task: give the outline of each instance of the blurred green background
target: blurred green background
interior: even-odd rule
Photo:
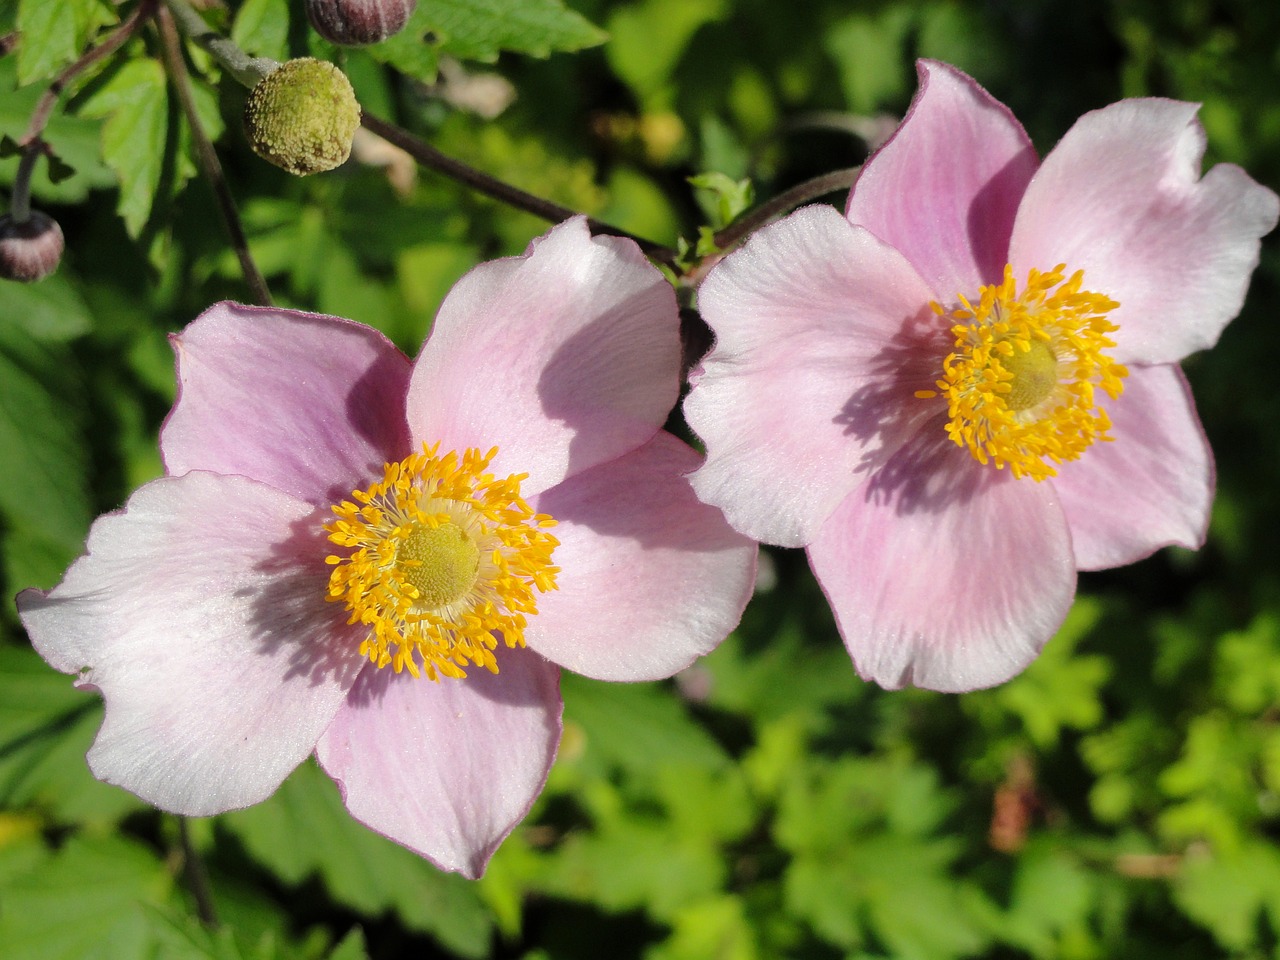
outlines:
[[[1280,239],[1268,238],[1246,307],[1215,349],[1185,364],[1220,471],[1210,543],[1198,553],[1170,549],[1130,568],[1085,576],[1069,621],[1031,670],[1001,688],[962,696],[880,691],[857,680],[801,552],[766,550],[763,581],[740,629],[713,654],[670,683],[620,687],[564,676],[566,732],[546,793],[476,884],[443,873],[349,820],[330,781],[308,764],[263,806],[191,824],[193,843],[203,852],[222,925],[214,932],[196,922],[176,821],[91,778],[82,760],[102,712],[29,651],[11,599],[23,586],[51,586],[80,549],[90,521],[160,471],[155,434],[174,396],[167,335],[215,300],[248,298],[148,33],[72,92],[47,134],[76,175],[54,186],[40,175],[36,202],[62,222],[69,249],[56,276],[35,286],[0,283],[0,956],[26,958],[474,958],[667,960],[1280,957],[1280,381],[1270,363],[1280,355]],[[710,171],[753,180],[758,199],[865,157],[865,137],[907,107],[918,55],[954,62],[1013,108],[1044,153],[1082,112],[1131,95],[1201,101],[1210,162],[1236,162],[1269,186],[1280,187],[1280,5],[1249,0],[893,0],[704,0],[570,1],[609,40],[571,53],[597,35],[547,0],[548,38],[440,32],[425,49],[403,44],[339,53],[309,37],[299,2],[232,0],[209,14],[255,55],[329,55],[347,68],[364,106],[499,177],[667,245],[715,221],[715,200],[686,179]],[[395,159],[352,163],[332,174],[295,180],[251,155],[238,128],[245,93],[196,52],[199,102],[277,302],[367,321],[413,354],[448,286],[479,260],[518,252],[547,226]],[[0,133],[21,136],[40,90],[119,9],[104,0],[64,0],[54,21],[29,1],[3,0],[0,36],[22,21],[34,39],[0,61]],[[16,159],[3,159],[0,186],[12,183]]]

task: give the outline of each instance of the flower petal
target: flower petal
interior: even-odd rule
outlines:
[[[560,521],[552,532],[560,541],[553,558],[560,569],[558,589],[539,597],[539,614],[531,618],[524,637],[530,648],[562,666],[596,679],[637,681],[668,677],[716,647],[737,624],[754,585],[756,545],[730,528],[720,511],[697,500],[685,474],[700,464],[699,454],[664,430],[643,447],[622,458],[581,473],[541,495],[535,507]]]
[[[1204,543],[1213,498],[1214,474],[1212,454],[1197,417],[1188,385],[1177,366],[1133,367],[1120,399],[1105,404],[1113,423],[1114,442],[1094,444],[1079,460],[1063,464],[1053,482],[1067,516],[1078,567],[1088,571],[1129,564],[1168,544],[1196,548]]]
[[[460,280],[445,300],[414,370],[407,408],[415,442],[441,443],[443,450],[500,447],[492,466],[495,474],[528,473],[523,489],[526,496],[546,489],[575,473],[618,456],[643,444],[661,427],[678,398],[681,361],[678,312],[672,287],[632,241],[613,237],[591,237],[584,218],[575,218],[552,229],[523,256],[481,264]]]
[[[561,730],[558,670],[529,650],[499,648],[499,675],[473,667],[465,679],[435,682],[367,667],[316,749],[322,767],[337,781],[347,808],[356,819],[445,869],[477,879],[500,843],[525,816],[543,786],[557,750]]]
[[[957,295],[976,296],[978,284],[999,282],[1007,258],[1008,242],[1021,196],[1038,163],[1034,148],[1022,127],[1010,111],[963,72],[940,62],[923,60],[918,63],[919,89],[900,128],[867,162],[850,195],[846,216],[902,252],[931,286],[938,300],[951,304]]]
[[[325,602],[327,579],[321,530],[312,506],[249,479],[194,472],[179,478],[163,478],[139,488],[120,513],[100,517],[90,532],[86,553],[51,592],[23,591],[18,609],[36,650],[59,671],[80,674],[78,684],[102,691],[106,718],[87,757],[96,777],[129,790],[164,810],[189,815],[209,815],[265,800],[310,752],[343,700],[359,669],[358,644],[339,609]]]
[[[1118,324],[1116,359],[1122,362],[1169,363],[1214,344],[1226,323],[1239,312],[1251,273],[1258,262],[1260,238],[1276,225],[1280,200],[1234,165],[1221,164],[1199,177],[1206,136],[1195,117],[1198,105],[1166,100],[1126,100],[1082,116],[1049,155],[1028,188],[1015,227],[1010,260],[1020,281],[1031,266],[1044,270],[1064,262],[1070,271],[1084,270],[1084,288],[1106,294],[1121,305],[1108,316]]]
[[[915,390],[932,388],[952,342],[944,326],[927,307],[931,291],[899,254],[862,229],[851,227],[832,207],[807,207],[764,229],[715,268],[699,290],[701,313],[716,335],[716,344],[694,376],[683,408],[689,424],[707,446],[707,462],[690,478],[700,498],[721,508],[734,528],[758,540],[792,547],[809,543],[824,519],[875,465],[891,454],[932,409],[912,396]]]
[[[410,451],[404,404],[410,370],[408,359],[376,330],[342,319],[294,311],[218,303],[171,339],[177,356],[179,397],[161,432],[161,448],[169,474],[178,475],[194,469],[247,476],[314,504],[328,503],[347,495],[364,480],[379,475],[384,462],[399,460]]]
[[[943,437],[911,443],[864,487],[850,495],[828,521],[808,549],[811,565],[834,611],[841,634],[861,676],[891,690],[908,684],[955,693],[995,685],[1010,678],[1029,665],[1066,616],[1074,595],[1075,569],[1065,519],[1049,484],[1017,479],[973,460]]]

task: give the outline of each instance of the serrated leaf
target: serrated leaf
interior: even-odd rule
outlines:
[[[492,62],[501,50],[543,57],[558,51],[573,51],[603,43],[608,36],[579,14],[566,8],[559,0],[434,0],[421,6],[409,25],[420,39],[426,30],[436,34],[441,51],[459,58]]]
[[[238,836],[252,856],[273,870],[285,882],[297,885],[313,874],[320,876],[333,899],[360,912],[375,915],[393,908],[407,927],[429,933],[455,953],[465,957],[483,957],[489,952],[491,924],[473,885],[455,875],[442,873],[427,861],[354,822],[343,806],[335,785],[310,762],[297,769],[270,800],[258,806],[224,815],[219,822]]]
[[[107,118],[101,134],[103,158],[119,177],[118,210],[130,234],[136,237],[148,219],[161,178],[165,155],[168,97],[162,66],[154,60],[134,60],[127,63],[116,73],[82,106],[81,113],[86,116]]]
[[[25,85],[52,75],[61,64],[68,62],[76,56],[76,23],[62,4],[41,0],[19,0],[17,19],[17,26],[22,36],[17,55],[19,84]]]

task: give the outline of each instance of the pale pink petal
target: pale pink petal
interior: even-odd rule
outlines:
[[[1132,367],[1121,398],[1104,403],[1113,423],[1114,442],[1093,444],[1078,460],[1061,465],[1054,483],[1067,517],[1078,567],[1088,571],[1132,563],[1169,544],[1196,549],[1204,543],[1213,498],[1214,476],[1212,454],[1198,420],[1188,385],[1177,366]]]
[[[179,397],[161,433],[161,448],[169,474],[179,475],[193,469],[248,476],[311,503],[330,503],[380,472],[384,462],[398,460],[410,453],[404,402],[410,370],[409,361],[384,336],[369,327],[336,318],[293,311],[220,303],[210,308],[172,339],[177,358]]]
[[[324,769],[334,778],[353,817],[443,868],[474,879],[480,876],[494,850],[527,813],[544,784],[558,746],[561,727],[558,670],[530,650],[498,648],[499,675],[471,667],[465,679],[434,681],[367,667],[317,747],[317,756]]]
[[[792,547],[808,543],[835,506],[936,408],[912,396],[915,390],[932,388],[951,343],[943,323],[928,309],[930,290],[901,255],[863,230],[849,225],[833,207],[807,207],[764,229],[714,269],[699,290],[701,313],[716,335],[716,344],[694,376],[683,408],[688,422],[707,447],[707,463],[691,477],[700,498],[723,509],[734,528],[758,540]]]
[[[1195,116],[1197,105],[1167,100],[1126,100],[1082,116],[1047,158],[1025,193],[1011,244],[1011,261],[1021,282],[1029,268],[1049,269],[1059,263],[1084,272],[1084,287],[1107,295],[1121,305],[1108,316],[1119,325],[1117,359],[1122,362],[1169,363],[1215,343],[1225,324],[1239,312],[1251,272],[1259,261],[1259,239],[1276,225],[1280,200],[1234,165],[1220,164],[1199,178],[1206,137]]]
[[[1004,682],[1029,665],[1062,622],[1073,600],[1076,570],[1065,520],[1051,484],[1014,479],[1006,472],[982,466],[945,438],[924,438],[907,446],[866,485],[850,495],[828,521],[808,550],[812,567],[833,609],[841,633],[860,676],[891,689],[909,684],[947,692],[972,690]]]
[[[701,456],[664,430],[638,451],[570,478],[539,497],[535,507],[560,521],[551,532],[560,540],[553,559],[559,568],[558,589],[539,596],[539,613],[531,618],[525,636],[528,646],[563,667],[596,679],[637,681],[668,677],[716,647],[737,624],[754,585],[756,544],[730,529],[720,511],[698,500],[684,475],[700,464]]]
[[[195,472],[146,484],[133,495],[122,512],[101,517],[91,529],[86,553],[49,594],[30,590],[19,595],[19,612],[36,650],[57,670],[79,674],[80,685],[102,691],[106,717],[87,759],[96,776],[127,789],[160,808],[185,815],[209,815],[265,800],[310,751],[342,702],[359,669],[358,644],[338,607],[325,601],[327,579],[322,534],[312,506],[246,478]]]
[[[582,217],[554,227],[523,256],[481,264],[460,280],[443,303],[414,371],[407,407],[415,444],[441,442],[441,450],[500,447],[492,468],[495,474],[529,473],[523,492],[536,493],[575,473],[611,459],[644,443],[661,427],[678,398],[680,370],[679,320],[673,289],[630,239],[591,236]]]
[[[918,63],[919,90],[899,130],[869,159],[849,198],[847,216],[902,252],[931,286],[939,301],[953,303],[957,294],[975,297],[979,283],[999,282],[1007,258],[1008,242],[1021,196],[1038,163],[1033,145],[1012,113],[964,73],[948,65],[928,60]]]

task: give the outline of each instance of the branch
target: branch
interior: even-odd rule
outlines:
[[[578,212],[522,190],[442,153],[400,127],[365,113],[361,122],[365,128],[409,153],[419,164],[451,178],[485,195],[554,223],[576,216]],[[251,58],[232,41],[213,32],[185,0],[165,0],[179,28],[186,36],[206,49],[243,85],[251,87],[278,65],[275,61]],[[592,233],[626,237],[636,242],[647,255],[667,265],[675,265],[677,255],[675,251],[611,225],[589,218]]]
[[[858,166],[834,171],[808,180],[776,196],[752,210],[716,234],[713,239],[717,247],[725,253],[740,244],[751,234],[773,220],[782,216],[796,208],[833,192],[850,190],[863,168]]]
[[[444,154],[401,128],[364,112],[361,122],[365,128],[405,151],[423,166],[450,177],[485,195],[554,223],[576,216],[578,212],[522,190]],[[667,247],[644,239],[614,226],[589,218],[588,223],[592,233],[626,237],[636,242],[647,255],[668,265],[674,265],[677,252]]]
[[[211,30],[201,16],[184,0],[165,0],[166,5],[183,34],[212,54],[235,79],[246,87],[252,87],[280,64],[268,58],[252,58],[231,40]]]
[[[234,199],[226,182],[217,154],[200,121],[193,99],[189,77],[183,57],[180,38],[169,10],[163,9],[158,12],[157,22],[161,40],[161,53],[184,115],[191,130],[199,164],[215,195],[220,213],[243,274],[256,302],[267,307],[272,304],[271,294],[265,280],[252,258]]]

